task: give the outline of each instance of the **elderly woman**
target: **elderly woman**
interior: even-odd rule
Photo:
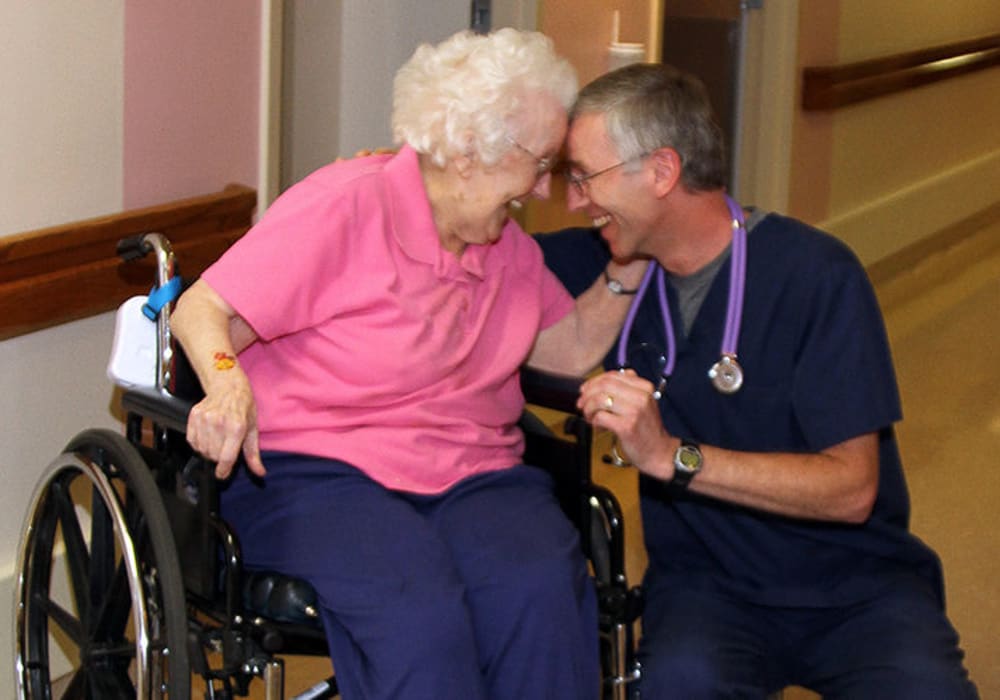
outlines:
[[[189,417],[188,439],[229,481],[223,496],[224,513],[239,534],[248,565],[301,576],[317,589],[333,661],[344,698],[573,699],[597,696],[599,671],[595,600],[575,531],[561,513],[544,472],[521,464],[523,437],[516,425],[524,406],[518,372],[522,364],[574,374],[590,370],[608,350],[629,304],[620,284],[598,283],[575,302],[546,268],[538,245],[507,216],[528,197],[546,197],[577,85],[573,71],[541,34],[502,30],[487,36],[459,33],[436,47],[422,46],[396,76],[393,122],[399,153],[338,162],[317,171],[279,198],[257,225],[180,298],[172,324],[206,392]],[[631,267],[610,269],[608,277],[631,286],[642,272]],[[232,470],[241,451],[247,468]]]

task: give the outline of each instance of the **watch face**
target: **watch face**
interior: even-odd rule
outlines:
[[[702,459],[700,452],[694,447],[687,445],[682,445],[677,452],[677,458],[678,466],[687,471],[695,471],[700,468]]]

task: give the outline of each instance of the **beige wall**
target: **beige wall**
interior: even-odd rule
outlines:
[[[123,70],[124,8],[121,1],[94,4],[62,3],[38,3],[22,0],[0,3],[0,23],[4,38],[0,45],[0,236],[107,213],[120,208],[122,198]]]
[[[828,112],[807,113],[795,108],[789,212],[826,228],[848,242],[868,264],[996,204],[1000,195],[1000,67]],[[884,0],[876,4],[863,0],[828,0],[824,2],[800,2],[798,67],[853,62],[1000,32],[1000,3],[991,0],[945,3],[934,0]]]
[[[658,0],[538,0],[538,29],[552,38],[558,52],[569,60],[576,70],[581,86],[607,71],[609,58],[608,47],[613,39],[614,15],[618,13],[618,42],[645,43],[650,61],[659,53],[658,15],[661,4]],[[519,218],[525,229],[534,232],[553,230],[567,226],[587,226],[590,219],[579,213],[572,214],[566,211],[564,182],[559,178],[553,178],[552,195],[548,202],[530,201]]]
[[[849,62],[868,59],[882,55],[921,49],[931,46],[988,35],[1000,31],[1000,5],[994,0],[961,0],[957,2],[945,2],[940,0],[840,0],[836,2],[824,1],[819,3],[808,2],[804,4],[831,4],[840,6],[840,29],[839,60]]]
[[[658,34],[650,21],[651,14],[657,5],[656,0],[542,0],[539,4],[539,28],[553,38],[558,52],[568,58],[577,70],[581,85],[606,72],[608,59],[607,48],[613,37],[614,15],[618,13],[618,41],[642,43],[648,45],[655,44]]]

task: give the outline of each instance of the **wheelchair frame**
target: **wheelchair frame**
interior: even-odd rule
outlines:
[[[52,698],[54,657],[60,649],[75,657],[63,697],[190,698],[192,675],[200,676],[208,700],[247,696],[252,680],[261,678],[266,700],[284,699],[284,655],[328,655],[324,633],[319,623],[314,591],[308,583],[275,573],[244,571],[238,539],[219,514],[218,491],[211,465],[189,448],[184,435],[191,403],[181,397],[201,391],[173,351],[167,303],[157,316],[156,386],[126,390],[121,397],[126,417],[125,436],[106,430],[86,430],[74,438],[44,473],[32,497],[19,548],[15,608],[15,666],[19,698]],[[533,421],[522,421],[527,444],[524,462],[546,467],[553,475],[560,504],[579,530],[598,593],[604,698],[625,700],[638,673],[633,628],[642,606],[639,590],[628,586],[624,566],[624,531],[620,507],[612,492],[590,481],[592,429],[575,411],[579,381],[523,370],[522,384],[528,403],[568,413],[563,437]],[[119,253],[126,261],[156,254],[158,287],[176,275],[170,243],[160,234],[147,234],[120,242]],[[310,700],[337,696],[336,679],[333,675],[293,699]],[[64,559],[70,592],[59,595],[59,565]]]

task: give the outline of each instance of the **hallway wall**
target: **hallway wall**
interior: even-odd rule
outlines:
[[[229,182],[256,185],[259,2],[179,0],[168,3],[134,3],[123,0],[89,3],[13,0],[0,3],[0,25],[4,30],[0,61],[0,237],[174,199],[221,190]],[[27,504],[42,470],[76,432],[88,427],[119,427],[111,411],[112,387],[104,375],[114,327],[113,314],[104,314],[0,342],[0,471],[5,485],[0,491],[0,693],[0,697],[13,697],[11,621],[16,548]]]
[[[828,112],[805,112],[797,107],[793,127],[792,166],[788,212],[835,233],[848,242],[868,264],[1000,202],[1000,85],[1000,67],[993,68]],[[820,3],[800,2],[798,66],[802,67],[842,64],[1000,33],[1000,4],[990,0],[969,0],[956,5],[932,0],[885,0],[876,4],[862,0],[832,0]]]

